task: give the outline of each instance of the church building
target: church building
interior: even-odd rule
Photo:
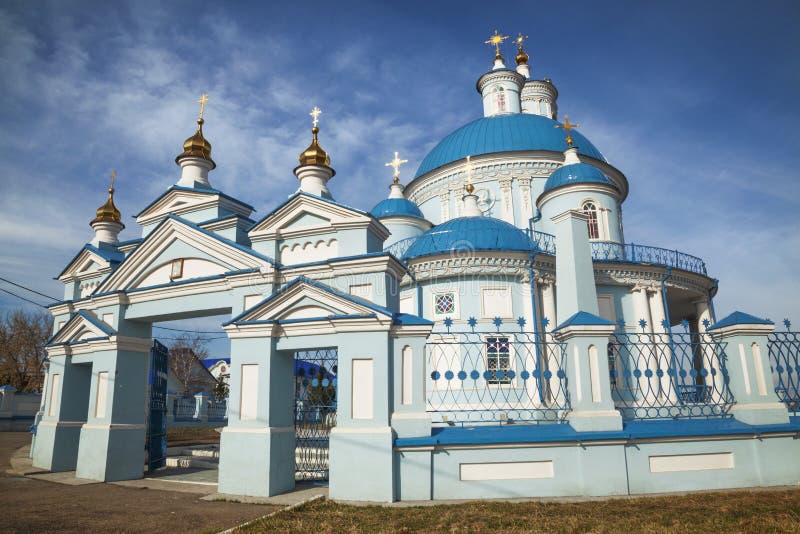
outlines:
[[[327,480],[332,499],[372,501],[632,494],[800,483],[800,464],[780,460],[800,455],[798,345],[786,344],[771,321],[740,312],[717,319],[713,300],[719,286],[701,258],[675,249],[675,243],[635,244],[625,241],[623,210],[630,182],[559,110],[556,83],[533,72],[521,33],[514,41],[515,66],[502,56],[505,37],[497,32],[487,41],[495,51],[492,66],[477,78],[476,118],[447,135],[424,158],[410,181],[402,182],[400,153],[387,163],[394,171],[387,198],[365,210],[335,200],[337,177],[319,129],[320,109],[312,109],[311,143],[299,156],[296,193],[255,219],[253,206],[223,192],[224,184],[212,183],[212,147],[203,130],[204,95],[195,133],[184,142],[175,183],[134,216],[140,237],[120,242],[121,215],[114,203],[114,182],[91,224],[94,234],[57,277],[64,285],[64,300],[50,307],[55,318],[43,410],[33,449],[34,466],[101,481],[141,478],[152,451],[152,415],[158,409],[152,324],[164,321],[225,314],[224,330],[230,340],[228,421],[221,438],[219,493],[267,497],[292,490],[299,479]]]

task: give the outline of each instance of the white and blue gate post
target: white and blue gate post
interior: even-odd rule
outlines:
[[[787,407],[780,401],[775,390],[769,359],[768,336],[774,329],[774,322],[737,311],[719,321],[707,330],[717,342],[722,343],[727,358],[726,365],[729,380],[728,386],[736,402],[730,411],[736,419],[747,424],[760,425],[786,424],[790,422]]]
[[[609,337],[616,327],[613,323],[598,316],[598,305],[587,225],[588,215],[576,210],[568,210],[552,218],[555,225],[556,253],[557,327],[553,333],[557,340],[566,343],[566,354],[565,363],[571,410],[567,417],[570,424],[576,431],[605,431],[622,429],[622,418],[611,397],[610,378],[606,354]]]

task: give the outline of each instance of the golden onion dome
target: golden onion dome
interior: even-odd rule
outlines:
[[[176,164],[183,158],[188,157],[195,157],[204,159],[208,161],[212,164],[212,169],[217,166],[210,156],[212,147],[208,140],[203,136],[202,127],[204,123],[203,117],[197,119],[198,129],[194,135],[185,140],[182,153],[176,157]]]
[[[121,221],[121,213],[115,205],[113,200],[114,188],[112,187],[108,189],[109,196],[106,202],[96,210],[96,217],[90,223],[90,225],[100,222],[114,222],[122,224]]]
[[[465,185],[465,190],[468,195],[472,195],[475,189],[473,184],[469,183]]]
[[[313,136],[311,143],[308,148],[299,155],[299,160],[300,166],[308,165],[323,166],[330,166],[330,158],[326,151],[319,145],[318,138],[319,128],[315,126],[311,129]]]
[[[527,65],[528,63],[529,57],[527,53],[523,50],[522,46],[519,46],[517,55],[516,56],[516,63],[519,65]]]

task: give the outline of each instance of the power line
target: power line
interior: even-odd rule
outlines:
[[[47,309],[47,306],[43,305],[16,294],[8,290],[1,288],[0,287],[0,291],[2,291],[20,299],[40,307]]]
[[[0,277],[0,281],[1,280],[15,286],[28,291],[47,298],[55,301],[59,301],[59,299],[54,298],[22,285],[11,281],[7,279]]]

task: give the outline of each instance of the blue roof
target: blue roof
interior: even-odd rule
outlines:
[[[563,129],[557,128],[558,122],[546,117],[532,114],[507,114],[478,119],[463,126],[447,136],[433,148],[423,160],[415,174],[415,178],[444,165],[464,158],[468,155],[472,156],[499,152],[541,150],[563,152],[568,148]],[[599,150],[579,132],[573,130],[571,134],[580,154],[604,161],[605,159]]]
[[[563,166],[557,169],[551,174],[546,183],[543,192],[559,187],[576,183],[598,183],[611,185],[616,187],[614,183],[601,171],[596,167],[583,163],[577,163]]]
[[[567,319],[555,329],[557,330],[571,326],[614,326],[614,323],[606,319],[584,311],[579,311]]]
[[[535,247],[535,243],[521,230],[513,225],[501,220],[489,217],[476,216],[456,218],[434,227],[421,236],[411,245],[403,256],[403,259],[450,252],[482,251],[493,250],[531,252]]]
[[[378,203],[370,212],[372,216],[378,219],[385,217],[396,216],[404,216],[425,219],[425,218],[418,206],[413,202],[404,198],[387,198]]]
[[[772,321],[754,316],[740,311],[734,311],[734,312],[717,322],[712,327],[708,328],[709,331],[735,325],[744,324],[759,324],[770,325],[774,324]]]

